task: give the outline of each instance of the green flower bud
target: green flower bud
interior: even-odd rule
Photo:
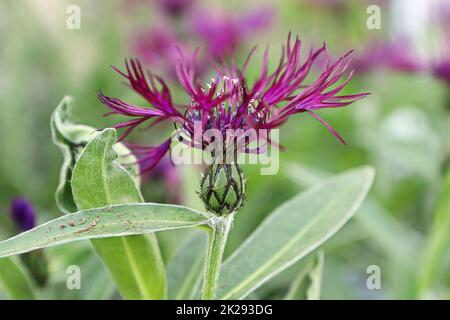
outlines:
[[[214,164],[209,166],[202,176],[201,184],[200,197],[208,211],[221,215],[229,214],[238,210],[243,204],[245,196],[245,186],[246,182],[241,169],[237,164]]]
[[[48,263],[47,258],[42,249],[37,250],[33,251],[20,255],[20,257],[24,264],[27,268],[38,286],[42,287],[46,284],[49,277]]]

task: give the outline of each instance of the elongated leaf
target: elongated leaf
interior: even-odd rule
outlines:
[[[117,154],[113,149],[117,137],[114,129],[106,129],[101,132],[91,141],[85,147],[74,167],[71,182],[73,197],[78,209],[87,209],[107,205],[122,203],[142,202],[143,200],[135,182],[127,171],[117,162]],[[166,281],[164,267],[156,237],[154,234],[148,236],[142,235],[125,238],[115,238],[96,240],[92,242],[96,251],[99,255],[111,274],[121,295],[128,299],[164,299],[166,295]]]
[[[369,167],[362,167],[336,176],[320,184],[309,189],[282,205],[266,218],[251,236],[226,260],[221,269],[218,297],[222,299],[242,299],[269,279],[294,263],[322,244],[341,228],[353,215],[361,204],[372,184],[374,173],[373,169]]]
[[[405,264],[410,265],[417,258],[415,255],[418,246],[422,240],[417,232],[404,226],[395,219],[392,214],[376,201],[374,197],[368,196],[365,200],[361,207],[360,212],[355,218],[358,223],[364,228],[364,232],[368,234],[377,244],[382,249],[389,255],[391,259],[401,260],[401,264]],[[307,167],[296,164],[290,164],[285,175],[302,187],[310,187],[325,180],[332,175],[330,173]]]
[[[204,263],[204,256],[207,239],[206,234],[202,233],[199,233],[188,239],[178,248],[168,266],[167,274],[168,274],[169,293],[168,297],[175,300],[186,299],[194,299],[200,284],[201,271]]]
[[[118,155],[112,148],[116,140],[116,131],[112,129],[105,129],[96,136],[85,148],[77,161],[74,169],[71,183],[74,200],[80,210],[107,205],[136,202],[142,201],[142,197],[134,181],[128,172],[116,161]],[[166,280],[164,266],[155,234],[150,235],[98,240],[93,241],[94,247],[105,263],[117,285],[118,289],[124,297],[131,299],[149,298],[154,299],[163,299],[166,295]],[[176,224],[186,227],[184,218],[175,214],[176,220],[169,220],[171,224]],[[195,214],[196,219],[205,219],[205,215]],[[199,220],[192,223],[190,215],[187,220],[194,225],[198,224]]]
[[[77,211],[77,207],[73,199],[72,188],[70,182],[75,164],[76,160],[88,142],[98,135],[99,131],[92,127],[84,125],[75,124],[70,121],[70,113],[73,103],[73,99],[69,96],[65,96],[52,114],[50,125],[52,134],[53,143],[58,146],[63,154],[64,160],[60,170],[60,177],[58,186],[55,195],[56,201],[58,206],[63,213],[69,213]],[[127,169],[138,184],[139,182],[139,170],[136,164],[136,159],[129,149],[123,143],[116,143],[113,147],[119,156],[118,161],[123,164],[127,164]]]
[[[4,241],[0,242],[0,258],[31,251],[36,249],[53,246],[75,241],[89,239],[133,235],[205,225],[209,223],[209,217],[200,212],[180,206],[148,203],[134,203],[136,204],[116,205],[82,211],[62,216]]]
[[[17,300],[18,299],[23,299],[25,300],[34,299],[35,297],[33,286],[29,277],[24,268],[22,267],[20,262],[15,260],[12,258],[5,258],[0,260],[0,287],[5,291],[9,298]]]

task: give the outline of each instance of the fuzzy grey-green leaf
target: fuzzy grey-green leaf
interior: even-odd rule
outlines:
[[[142,198],[135,182],[129,173],[119,163],[117,154],[113,147],[116,142],[116,133],[114,129],[105,129],[90,142],[85,148],[81,154],[75,165],[71,182],[74,200],[79,210],[102,206],[106,205],[130,203],[142,201]]]
[[[88,142],[89,142],[99,134],[99,131],[92,127],[73,123],[70,114],[73,103],[72,97],[66,95],[54,111],[51,118],[50,125],[52,135],[53,143],[59,147],[63,155],[64,159],[60,171],[59,183],[55,195],[56,202],[60,210],[64,213],[68,213],[77,211],[77,207],[73,199],[72,188],[70,183],[76,160]],[[137,184],[139,184],[138,166],[136,164],[136,158],[124,144],[120,143],[116,143],[113,147],[119,156],[118,161],[122,164],[127,164],[127,169]]]
[[[305,191],[282,205],[269,215],[246,241],[226,260],[221,269],[219,288],[217,296],[221,299],[242,299],[269,279],[293,264],[322,244],[342,227],[353,215],[359,207],[369,190],[373,180],[374,170],[369,167],[363,167],[336,176]]]
[[[71,182],[73,198],[79,210],[94,208],[119,204],[143,202],[141,194],[135,181],[127,170],[121,166],[118,160],[118,155],[114,148],[117,138],[115,129],[105,129],[97,134],[95,138],[88,143],[80,155],[74,167]],[[117,286],[118,290],[125,299],[164,299],[166,295],[166,279],[165,270],[157,240],[154,234],[116,238],[94,239],[92,242],[95,249],[108,269]],[[92,217],[91,226],[96,226],[100,217]],[[118,233],[125,231],[123,235],[127,234],[127,227],[122,224]],[[133,232],[128,226],[130,234],[136,234],[145,232]],[[120,213],[116,212],[116,216],[120,218]],[[138,231],[144,231],[137,226]]]
[[[201,212],[180,206],[149,203],[134,203],[132,204],[116,205],[80,211],[57,218],[4,241],[0,242],[0,258],[18,254],[41,248],[62,244],[74,241],[89,239],[133,235],[199,226],[208,224],[210,218]]]

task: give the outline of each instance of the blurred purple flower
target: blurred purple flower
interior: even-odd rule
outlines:
[[[194,31],[197,37],[205,42],[207,48],[209,53],[214,59],[231,52],[233,46],[243,42],[255,33],[270,26],[274,18],[274,11],[270,8],[263,8],[258,10],[252,11],[239,15],[235,15],[225,14],[221,12],[199,11],[193,12],[192,18]]]
[[[21,231],[25,231],[34,228],[36,219],[36,214],[34,209],[32,205],[29,201],[22,197],[18,197],[13,199],[11,203],[11,215],[15,223],[20,229]]]
[[[415,73],[422,71],[425,67],[424,61],[415,53],[413,48],[408,42],[399,40],[395,42],[390,42],[374,41],[367,46],[360,55],[356,55],[351,66],[359,73],[367,73],[379,70],[389,69],[402,72]]]
[[[170,16],[177,17],[184,14],[189,11],[192,7],[195,1],[196,0],[156,0],[158,6],[166,15]]]
[[[436,77],[446,82],[450,85],[450,58],[446,59],[448,60],[443,60],[432,65],[432,74]]]
[[[443,51],[440,57],[432,62],[430,64],[430,71],[432,75],[450,85],[450,33],[447,38],[444,42],[444,46]]]
[[[166,192],[168,202],[176,204],[181,204],[183,201],[181,185],[182,184],[181,177],[178,171],[170,159],[164,158],[158,163],[150,173],[149,179],[154,180],[162,180],[164,184]]]
[[[181,177],[178,171],[170,159],[166,158],[163,158],[170,143],[170,139],[168,139],[160,147],[151,147],[127,143],[127,145],[139,159],[140,172],[142,180],[162,181],[168,202],[177,204],[181,204],[183,200],[181,189]]]
[[[132,50],[136,55],[140,57],[145,64],[153,67],[157,66],[159,70],[172,77],[176,78],[175,68],[174,66],[179,58],[180,51],[184,53],[187,51],[185,48],[183,43],[177,37],[176,33],[167,25],[160,25],[160,26],[136,32],[132,40]]]
[[[319,121],[341,141],[345,143],[338,133],[323,119],[315,112],[320,109],[337,108],[346,106],[366,96],[367,93],[339,95],[352,77],[352,72],[339,84],[347,70],[350,52],[332,64],[327,59],[316,79],[309,84],[304,82],[317,58],[322,54],[329,57],[325,45],[314,52],[312,49],[304,62],[300,59],[301,43],[298,37],[292,42],[289,34],[278,65],[272,73],[268,73],[268,49],[264,52],[260,74],[252,86],[247,84],[246,71],[249,62],[255,51],[255,47],[249,54],[241,69],[239,70],[232,55],[230,65],[216,66],[216,77],[209,83],[203,85],[195,75],[195,55],[189,63],[182,58],[177,66],[177,73],[180,84],[191,101],[186,104],[177,104],[173,101],[169,88],[162,79],[150,73],[146,74],[138,60],[126,61],[126,72],[117,71],[128,80],[131,87],[139,94],[146,99],[150,106],[146,108],[130,104],[118,99],[106,96],[99,92],[100,101],[113,111],[108,114],[121,114],[132,119],[118,124],[115,128],[127,128],[120,138],[125,138],[131,131],[144,122],[150,121],[152,126],[160,122],[169,121],[175,124],[183,134],[182,142],[192,147],[204,150],[208,145],[202,138],[197,136],[194,131],[198,129],[203,133],[210,128],[219,130],[226,140],[228,130],[265,129],[269,131],[282,125],[294,114],[307,112]],[[169,139],[157,147],[141,147],[145,155],[141,159],[144,169],[150,170],[158,163],[170,147],[171,140]],[[248,143],[239,152],[248,153],[261,151],[250,150]]]
[[[436,3],[433,7],[433,19],[437,22],[438,26],[442,32],[443,36],[443,47],[439,57],[433,59],[429,68],[432,75],[450,85],[450,3],[442,1]]]
[[[165,56],[168,60],[171,60],[178,57],[179,55],[176,49],[176,45],[178,45],[178,41],[175,36],[170,30],[171,29],[164,27],[159,28],[155,28],[138,32],[137,40],[133,42],[136,44],[136,52],[147,61],[150,63],[153,63]]]
[[[264,8],[246,13],[239,16],[209,11],[205,9],[195,8],[185,12],[177,18],[187,27],[181,31],[178,25],[164,22],[168,19],[161,19],[158,24],[145,30],[134,32],[131,39],[132,52],[141,59],[143,63],[155,69],[156,67],[170,77],[176,78],[175,66],[179,56],[179,51],[185,54],[196,45],[201,44],[206,49],[202,53],[201,60],[213,58],[220,61],[221,56],[231,52],[235,46],[242,43],[257,32],[271,25],[274,15],[272,8]],[[202,74],[206,71],[205,64],[196,63],[196,73]]]
[[[436,2],[432,4],[432,9],[431,13],[433,21],[437,22],[437,23],[450,37],[450,3],[447,1],[439,1],[441,2]]]

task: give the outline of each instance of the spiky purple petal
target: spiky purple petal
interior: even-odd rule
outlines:
[[[289,35],[277,67],[273,72],[269,72],[268,63],[269,49],[264,51],[260,75],[252,85],[248,85],[246,77],[247,64],[255,52],[253,48],[240,70],[236,64],[232,53],[230,63],[221,58],[221,64],[215,63],[216,75],[208,84],[202,83],[196,76],[196,51],[191,59],[187,60],[181,51],[179,62],[176,67],[176,72],[179,82],[190,99],[190,103],[179,105],[173,104],[169,88],[163,80],[149,73],[145,74],[137,58],[126,62],[126,73],[115,69],[128,80],[130,87],[149,102],[151,108],[145,108],[129,104],[118,99],[108,97],[100,94],[100,100],[111,109],[113,114],[121,114],[132,118],[115,126],[126,129],[124,136],[147,120],[152,121],[151,125],[168,120],[172,121],[190,141],[184,140],[184,143],[196,148],[206,149],[208,142],[198,141],[194,133],[196,126],[200,125],[201,132],[211,129],[218,129],[222,134],[225,142],[229,130],[265,129],[269,131],[283,125],[292,114],[307,112],[323,124],[336,138],[345,143],[341,136],[323,119],[317,115],[316,110],[345,107],[366,96],[368,93],[348,94],[341,93],[354,74],[348,71],[352,51],[331,64],[325,44],[317,50],[311,50],[305,59],[301,58],[301,43],[297,36],[293,41]],[[153,168],[170,148],[170,138],[157,147],[133,147],[134,152],[138,155],[141,166],[145,171]],[[324,62],[320,73],[310,84],[305,84],[305,80],[310,74],[313,65],[320,61]],[[255,152],[245,145],[240,152]],[[267,136],[267,143],[271,142]]]

